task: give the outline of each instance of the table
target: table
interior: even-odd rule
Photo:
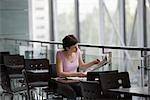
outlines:
[[[13,69],[14,67],[14,69],[19,68],[24,68],[24,65],[7,65],[5,66]]]
[[[115,89],[110,89],[107,91],[112,92],[123,94],[130,94],[134,96],[147,97],[149,97],[150,99],[150,88],[146,87],[133,87],[129,88],[125,88]]]
[[[26,70],[29,72],[36,73],[34,74],[42,73],[46,73],[50,72],[46,69],[42,69],[44,70]]]
[[[58,94],[62,95],[63,97],[70,98],[81,97],[81,93],[82,95],[81,90],[80,81],[83,80],[87,79],[85,78],[87,77],[68,77],[64,78],[56,77],[58,78],[53,78],[51,79],[55,81],[53,82],[57,84],[57,89],[56,89]]]
[[[69,84],[80,83],[81,80],[86,80],[86,77],[72,77],[62,78],[56,77],[58,78],[53,78],[56,82],[65,84]]]

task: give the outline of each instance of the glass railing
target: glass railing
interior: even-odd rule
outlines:
[[[129,47],[109,46],[103,46],[91,44],[83,44],[79,43],[79,46],[81,50],[83,59],[86,62],[88,62],[94,59],[98,59],[102,60],[106,55],[108,59],[108,65],[107,63],[104,67],[96,68],[95,71],[114,70],[124,71],[128,71],[129,73],[131,82],[133,86],[142,86],[147,85],[149,77],[148,76],[150,57],[148,56],[149,54],[150,48]],[[0,51],[9,51],[11,55],[12,54],[17,54],[24,55],[24,58],[30,59],[35,58],[48,58],[50,62],[51,63],[55,63],[55,59],[56,51],[62,49],[62,45],[61,42],[51,41],[50,42],[40,41],[22,40],[16,39],[0,38]],[[86,69],[80,69],[83,71]]]

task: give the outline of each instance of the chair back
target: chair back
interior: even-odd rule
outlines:
[[[99,78],[99,74],[108,73],[118,73],[118,70],[114,70],[110,71],[101,71],[91,72],[87,72],[87,81],[93,81],[97,78]]]
[[[117,79],[118,77],[118,82],[120,86],[121,87],[126,88],[130,88],[131,86],[129,77],[129,73],[127,72],[120,72],[119,74],[118,72]]]
[[[49,71],[49,75],[50,73],[51,78],[56,78],[57,76],[56,68],[56,64],[50,64]]]
[[[28,70],[34,70],[47,69],[49,68],[49,60],[47,59],[25,59],[25,69]]]
[[[22,69],[24,69],[24,56],[16,55],[7,55],[5,56],[4,57],[4,64],[7,69],[8,73],[11,74],[22,74]]]
[[[5,66],[4,65],[4,56],[11,54],[8,52],[0,52],[0,77],[1,85],[3,89],[3,90],[10,91],[11,89],[10,83],[10,79],[8,75],[8,73]]]
[[[6,69],[5,65],[1,65],[2,69],[1,70],[1,83],[2,89],[7,91],[11,91],[11,87],[10,78],[7,70]]]
[[[50,78],[50,74],[48,72],[50,67],[49,62],[49,60],[47,59],[25,59],[25,67],[26,73],[31,77],[28,78],[29,82],[47,82],[48,85],[48,81]],[[36,72],[37,71],[39,70],[43,71],[41,70],[47,70],[47,72],[43,72],[37,73]],[[36,71],[34,72],[31,71]]]
[[[130,87],[130,83],[129,76],[128,72],[121,72],[119,73],[109,73],[101,74],[99,75],[100,79],[101,87],[104,95],[110,98],[125,98],[123,99],[127,98],[131,98],[131,95],[126,95],[122,96],[122,95],[116,93],[112,93],[108,92],[108,89],[117,89],[122,87],[126,88],[124,87],[128,88]]]
[[[114,98],[112,99],[116,98],[114,99],[118,98],[118,94],[114,93],[110,93],[109,94],[108,89],[114,89],[119,88],[118,78],[117,77],[117,73],[104,73],[99,75],[100,77],[99,82],[100,80],[100,84],[104,95],[105,96],[109,98]]]
[[[119,86],[121,88],[130,88],[131,86],[129,75],[129,73],[127,72],[121,72],[120,73],[119,72],[117,76],[118,80]],[[127,99],[131,99],[132,97],[132,95],[128,94],[124,94],[123,97],[119,96],[122,98]]]
[[[83,95],[84,100],[99,100],[103,98],[103,95],[101,93],[102,90],[100,86],[98,81],[81,81],[80,85],[81,84],[82,97]]]
[[[4,62],[3,58],[5,55],[9,55],[11,53],[7,52],[0,52],[0,64],[4,64]]]
[[[49,90],[53,91],[51,92],[56,92],[57,86],[57,84],[55,80],[50,78],[56,78],[57,76],[56,68],[56,64],[50,64],[49,71],[50,77],[48,83]]]

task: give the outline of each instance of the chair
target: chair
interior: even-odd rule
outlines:
[[[48,71],[49,65],[49,60],[47,59],[25,59],[25,69],[28,70],[40,70],[47,69]]]
[[[85,100],[99,100],[100,99],[101,100],[103,97],[102,92],[100,91],[102,91],[98,81],[81,81],[81,87],[83,98]]]
[[[130,88],[131,86],[129,77],[129,73],[127,72],[120,72],[120,74],[119,72],[117,76],[118,80],[119,82],[120,80],[119,85],[122,86],[124,88]]]
[[[24,76],[26,75],[26,77],[24,77],[27,83],[28,83],[29,87],[34,88],[39,88],[39,93],[40,93],[42,92],[42,94],[44,93],[42,91],[43,91],[42,88],[48,87],[48,82],[50,78],[50,74],[48,72],[49,66],[50,68],[49,64],[49,60],[47,59],[25,59],[25,71]],[[42,72],[42,70],[47,70],[47,72]],[[41,71],[40,73],[36,73],[39,71]],[[31,89],[29,88],[28,88],[29,90]],[[40,95],[41,95],[41,94],[38,94]]]
[[[2,87],[4,90],[2,94],[2,97],[4,100],[3,96],[4,98],[6,94],[10,94],[12,95],[12,99],[13,99],[13,95],[17,95],[19,94],[25,97],[26,97],[26,88],[22,86],[22,83],[21,86],[19,86],[15,87],[17,86],[12,87],[11,84],[11,83],[15,82],[10,80],[14,79],[21,78],[20,75],[23,75],[19,72],[21,71],[23,67],[21,67],[25,65],[24,64],[23,56],[15,55],[9,55],[9,52],[7,55],[6,53],[3,57],[3,65],[1,66],[2,68]],[[4,76],[6,77],[3,77]],[[23,97],[22,98],[23,100]]]
[[[6,72],[6,67],[4,65],[4,56],[9,55],[9,52],[0,52],[0,75],[1,79],[0,77],[0,83],[2,87],[2,89],[7,90],[9,90],[10,86],[10,84],[6,82],[9,82],[7,81],[8,79],[8,74],[6,74],[7,70]],[[8,89],[8,87],[9,87],[9,88]]]
[[[11,88],[15,88],[19,86],[19,87],[23,85],[22,83],[23,77],[22,73],[22,69],[24,69],[24,56],[16,55],[8,55],[4,56],[4,62],[5,68],[9,77],[11,81]]]
[[[127,100],[125,99],[130,99],[133,97],[129,95],[121,95],[116,93],[112,93],[108,92],[108,89],[116,89],[122,87],[127,87],[125,88],[129,87],[128,88],[130,87],[130,82],[128,72],[122,72],[118,73],[107,73],[101,74],[99,75],[101,87],[104,95],[105,96],[109,98],[118,99],[122,99]]]
[[[27,91],[27,100],[32,100],[34,98],[30,95],[32,95],[32,92],[31,92],[33,88],[30,84],[29,81],[32,77],[32,73],[28,72],[24,69],[23,71],[22,69],[22,73],[24,77],[25,86]],[[37,97],[37,99],[38,99],[38,98]]]
[[[22,77],[22,73],[22,69],[24,69],[24,56],[16,55],[7,55],[5,56],[4,57],[4,64],[6,67],[9,74],[10,78],[15,78]],[[21,76],[19,76],[20,74]]]
[[[48,81],[50,77],[48,72],[49,66],[50,68],[49,64],[49,60],[47,59],[25,59],[25,70],[28,72],[32,73],[32,80],[29,80],[29,82],[34,82],[34,85],[38,87],[48,86]],[[41,72],[37,73],[36,71],[40,70],[38,71],[47,70],[47,72]]]
[[[7,52],[0,52],[0,64],[4,64],[3,58],[5,55],[9,55],[11,53]]]
[[[50,91],[53,91],[51,92],[56,93],[57,84],[53,78],[56,78],[57,76],[56,68],[56,64],[50,64],[49,71],[50,77],[48,85],[49,84],[48,86]]]
[[[118,73],[117,77],[118,79],[119,87],[122,88],[130,88],[131,86],[130,80],[129,77],[129,73],[127,72],[122,72]],[[133,96],[129,94],[125,94],[124,93],[123,98],[131,99],[132,97]]]

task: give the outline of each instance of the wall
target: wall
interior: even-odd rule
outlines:
[[[29,37],[28,18],[28,0],[0,0],[0,37],[6,37],[15,38],[19,38],[28,39]]]
[[[28,11],[28,0],[0,0],[0,38],[7,38],[24,39],[29,39],[29,23],[28,18],[29,20],[28,14],[29,16]],[[4,45],[8,45],[6,44],[2,44],[2,41],[0,44],[1,45],[0,47],[0,51],[2,51],[4,47]]]

